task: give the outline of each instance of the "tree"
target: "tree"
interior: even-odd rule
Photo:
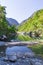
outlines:
[[[0,35],[2,35],[6,33],[6,30],[8,25],[6,21],[6,14],[5,7],[0,5]]]
[[[8,28],[6,34],[6,35],[9,40],[14,39],[15,39],[16,35],[17,35],[15,26],[8,26]]]
[[[6,40],[9,40],[14,37],[15,39],[16,34],[16,30],[15,26],[12,26],[8,25],[6,18],[6,12],[5,7],[0,5],[0,36],[1,40],[4,34],[7,38]]]

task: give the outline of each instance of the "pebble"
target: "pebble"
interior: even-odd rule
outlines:
[[[42,60],[35,58],[27,58],[23,59],[19,59],[15,62],[12,62],[8,61],[10,62],[4,61],[0,59],[0,65],[32,65],[30,64],[35,65],[43,65],[43,60]]]

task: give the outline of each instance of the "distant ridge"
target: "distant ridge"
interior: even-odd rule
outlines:
[[[9,25],[17,25],[15,26],[19,25],[18,21],[14,20],[16,19],[10,18],[6,18],[8,22]]]

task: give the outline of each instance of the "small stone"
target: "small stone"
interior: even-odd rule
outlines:
[[[10,56],[9,55],[8,60],[12,62],[17,60],[17,57],[15,56]]]
[[[9,65],[8,63],[7,65]]]
[[[43,65],[42,63],[38,62],[36,62],[35,65]]]
[[[3,52],[0,53],[3,54]]]
[[[8,58],[7,57],[3,57],[4,61],[8,61]]]

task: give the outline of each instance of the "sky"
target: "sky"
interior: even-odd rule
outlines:
[[[20,23],[24,20],[31,16],[34,12],[38,10],[43,8],[43,0],[0,0],[0,4],[4,6],[6,6],[6,13],[7,11],[6,17],[12,18],[15,19]]]

